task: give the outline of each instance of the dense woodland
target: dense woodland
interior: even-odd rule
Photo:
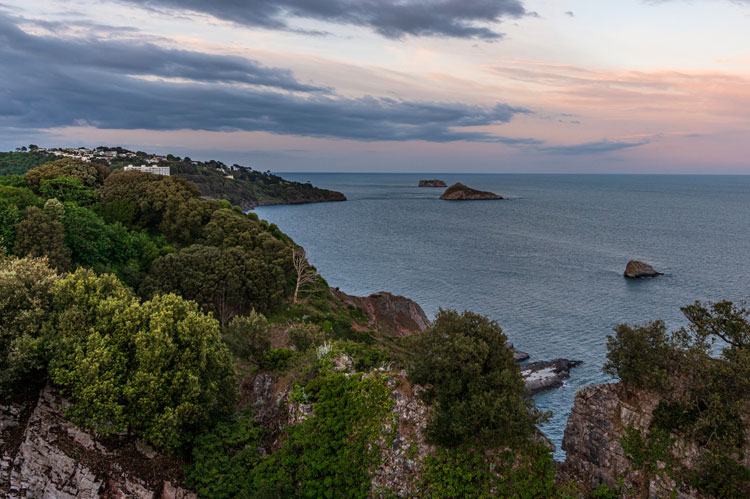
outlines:
[[[373,470],[379,465],[383,431],[392,421],[389,383],[405,368],[408,383],[425,387],[420,396],[429,409],[426,435],[435,452],[423,457],[419,491],[424,497],[577,497],[578,484],[558,481],[550,453],[536,427],[547,418],[526,395],[519,368],[497,323],[469,312],[441,311],[429,330],[404,338],[392,338],[371,328],[363,311],[334,299],[322,277],[316,276],[303,288],[298,304],[292,299],[298,278],[292,259],[296,244],[278,229],[226,201],[208,200],[195,184],[180,177],[116,171],[99,164],[61,158],[18,175],[0,176],[0,389],[4,398],[16,397],[50,382],[72,402],[65,415],[74,423],[102,435],[125,435],[145,442],[182,463],[186,484],[205,497],[369,497]],[[652,435],[633,436],[628,448],[635,463],[650,463],[656,440],[674,430],[691,434],[706,444],[705,464],[698,470],[681,471],[695,486],[721,497],[739,497],[747,491],[747,469],[739,465],[736,449],[744,440],[743,406],[749,393],[748,312],[727,303],[708,308],[698,305],[685,309],[693,327],[670,335],[659,322],[640,327],[620,326],[611,340],[607,370],[633,386],[665,392],[665,401]],[[239,388],[259,373],[270,373],[291,385],[290,404],[312,404],[315,416],[281,427],[259,419]],[[727,342],[720,361],[708,355],[711,337]],[[344,354],[353,361],[354,374],[334,370],[334,360]],[[675,372],[696,378],[688,390],[675,390]],[[717,490],[711,478],[721,471],[732,474],[724,489]],[[616,497],[619,492],[602,487],[594,497]]]

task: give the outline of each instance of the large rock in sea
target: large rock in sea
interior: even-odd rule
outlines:
[[[447,189],[440,198],[443,200],[500,200],[504,198],[491,192],[481,191],[473,189],[461,183],[457,183]]]
[[[632,260],[628,262],[624,275],[627,278],[636,278],[653,277],[663,275],[663,273],[658,272],[650,265],[640,261],[634,261]]]
[[[556,359],[551,361],[542,361],[525,364],[521,366],[521,373],[525,383],[526,388],[531,395],[544,391],[555,389],[561,387],[566,379],[570,377],[570,370],[575,367],[579,366],[582,362],[573,360],[563,359]]]
[[[420,180],[419,183],[419,187],[445,187],[447,186],[445,182],[441,180],[433,179],[435,180]]]

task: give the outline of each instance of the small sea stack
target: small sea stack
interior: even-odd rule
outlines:
[[[491,192],[475,190],[461,183],[456,183],[447,189],[440,198],[443,200],[500,200],[504,198]]]
[[[418,186],[421,187],[446,187],[447,185],[444,181],[436,179],[432,179],[434,180],[420,180]]]
[[[640,261],[634,261],[632,260],[627,263],[626,269],[624,273],[624,277],[633,279],[642,278],[655,277],[664,274],[657,271],[650,265]]]

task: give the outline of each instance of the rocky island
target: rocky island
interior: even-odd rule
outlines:
[[[440,198],[443,200],[501,200],[503,197],[490,192],[473,189],[461,183],[456,183],[447,189]]]
[[[664,274],[659,272],[658,272],[650,265],[640,261],[636,261],[630,260],[627,265],[624,273],[624,277],[629,278],[638,278],[655,277]]]
[[[419,187],[445,187],[447,186],[445,182],[441,180],[433,179],[435,180],[420,180],[419,183]]]

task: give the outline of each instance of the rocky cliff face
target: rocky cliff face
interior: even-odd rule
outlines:
[[[190,499],[198,497],[179,486],[181,479],[181,467],[179,463],[157,454],[148,448],[128,439],[103,441],[65,421],[62,414],[68,403],[49,385],[41,391],[38,399],[0,405],[0,447],[2,454],[0,461],[0,496],[11,498],[31,497],[36,498],[89,498]]]
[[[345,303],[363,309],[370,318],[370,325],[382,332],[395,336],[405,336],[418,331],[422,331],[430,327],[430,322],[422,308],[413,300],[386,292],[375,293],[367,297],[355,297],[333,289],[333,294]]]
[[[460,183],[456,183],[447,189],[440,198],[443,200],[500,200],[504,198],[491,192],[477,190]]]
[[[664,463],[657,463],[657,471],[651,472],[633,465],[626,456],[620,440],[626,435],[625,427],[631,427],[646,433],[653,418],[653,413],[661,401],[657,394],[642,390],[628,391],[620,383],[585,387],[576,395],[574,407],[568,420],[561,448],[568,453],[561,472],[594,490],[603,483],[611,487],[616,485],[621,478],[625,497],[644,498],[677,497],[681,499],[698,498],[704,497],[685,484],[679,484],[664,471]],[[672,456],[679,466],[688,469],[695,469],[701,449],[693,442],[686,441],[673,434]],[[750,444],[746,443],[743,452],[745,456],[744,466],[750,466]]]

